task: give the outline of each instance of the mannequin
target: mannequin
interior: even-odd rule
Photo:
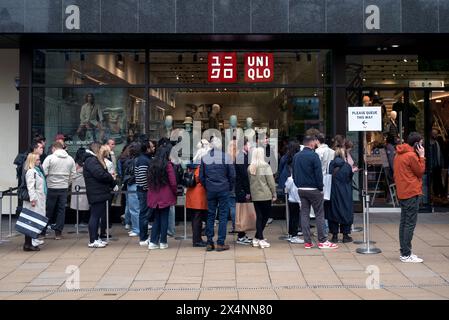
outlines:
[[[192,117],[185,117],[184,123],[183,123],[185,127],[185,130],[189,136],[189,141],[190,141],[189,145],[188,158],[189,156],[188,162],[190,162],[192,160],[193,156],[192,152],[193,144],[193,138],[192,131],[193,121]]]
[[[390,114],[390,118],[387,129],[388,130],[387,134],[389,138],[390,137],[393,138],[394,144],[395,145],[397,144],[397,140],[399,136],[398,133],[398,127],[396,121],[397,116],[397,112],[395,111],[391,111]]]
[[[211,114],[209,118],[209,129],[215,128],[213,129],[219,129],[219,125],[218,116],[221,108],[220,105],[216,104],[213,104]]]
[[[165,119],[164,125],[165,129],[165,133],[164,134],[166,138],[170,138],[173,130],[173,117],[171,115],[167,115]]]
[[[235,115],[231,115],[229,120],[230,124],[230,129],[234,130],[235,129],[237,128],[237,116]]]
[[[254,122],[252,118],[251,117],[247,117],[249,118],[246,118],[246,124],[245,129],[252,129],[253,123]]]

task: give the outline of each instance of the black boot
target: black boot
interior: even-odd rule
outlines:
[[[333,243],[338,243],[338,234],[333,234],[332,239],[329,241]]]
[[[353,241],[352,237],[347,234],[344,234],[343,237],[343,243],[348,243],[353,242]]]

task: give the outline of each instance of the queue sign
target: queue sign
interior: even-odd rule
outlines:
[[[360,107],[348,107],[348,131],[382,131],[382,112],[381,107],[367,107],[364,106]]]

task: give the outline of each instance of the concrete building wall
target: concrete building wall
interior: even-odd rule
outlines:
[[[19,74],[19,49],[0,49],[0,192],[11,186],[16,186],[16,170],[13,161],[18,152],[19,120],[19,111],[15,109],[15,104],[19,102],[19,92],[15,86],[15,79]],[[3,200],[3,213],[9,212],[9,201]]]

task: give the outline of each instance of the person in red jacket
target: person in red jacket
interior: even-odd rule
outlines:
[[[177,185],[175,173],[173,166],[170,160],[170,155],[171,147],[167,146],[164,146],[157,149],[155,157],[150,164],[148,176],[148,186],[147,203],[149,208],[153,209],[154,221],[151,234],[150,242],[148,247],[150,250],[155,249],[164,249],[168,248],[167,237],[168,222],[170,206],[174,206],[176,202]]]
[[[397,153],[394,162],[394,179],[396,184],[398,200],[400,200],[401,212],[401,219],[399,229],[400,251],[401,252],[400,261],[408,263],[419,263],[424,261],[412,253],[412,241],[414,230],[416,225],[419,208],[419,201],[422,194],[422,180],[425,170],[425,151],[423,145],[423,138],[418,132],[412,132],[408,137],[407,144],[396,145]]]

